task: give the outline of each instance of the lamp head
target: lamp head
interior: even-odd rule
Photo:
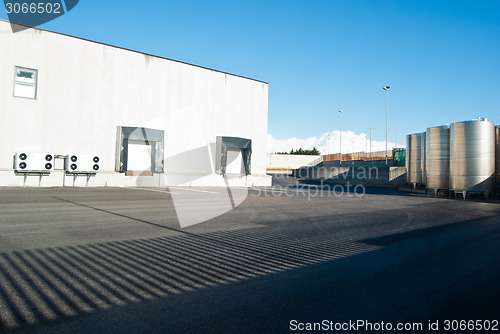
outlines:
[[[339,113],[342,113],[344,111],[340,110],[339,109]]]
[[[384,90],[387,91],[390,89],[390,86],[387,86],[383,87]]]

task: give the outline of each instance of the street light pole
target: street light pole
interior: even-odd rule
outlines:
[[[396,126],[395,139],[395,143],[397,149],[398,147],[398,122],[396,122]]]
[[[340,116],[340,166],[342,162],[342,115],[343,111],[341,110],[339,110]]]
[[[390,88],[390,86],[386,86],[382,88],[386,91],[386,151],[385,153],[386,157],[385,162],[386,160],[386,166],[388,163],[388,126],[388,92]]]

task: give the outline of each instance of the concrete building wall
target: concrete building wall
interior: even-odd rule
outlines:
[[[368,187],[386,187],[397,188],[406,185],[406,172],[405,167],[380,166],[367,164],[363,166],[324,167],[304,167],[293,171],[293,175],[300,178],[322,182],[325,184],[354,185],[362,185]]]
[[[322,156],[306,155],[297,155],[275,154],[267,154],[267,169],[296,169],[305,166],[311,166],[319,164],[322,160]]]
[[[204,68],[37,29],[30,29],[13,34],[9,22],[0,21],[0,123],[0,185],[21,185],[22,177],[14,176],[12,158],[15,152],[24,151],[57,154],[85,154],[98,155],[101,159],[101,172],[90,181],[90,185],[224,185],[223,178],[215,173],[215,136],[230,136],[252,139],[252,176],[234,182],[249,185],[267,185],[271,183],[266,175],[266,152],[268,97],[268,84]],[[151,176],[126,176],[115,172],[117,126],[143,127],[165,131],[165,173]],[[15,65],[38,70],[37,99],[30,99],[13,96]],[[42,180],[44,185],[62,185],[63,173],[57,171]]]

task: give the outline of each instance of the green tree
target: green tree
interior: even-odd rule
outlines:
[[[313,149],[306,149],[300,148],[296,150],[292,149],[291,150],[289,154],[292,155],[319,155],[321,154],[319,150],[315,147],[311,148]],[[279,153],[277,154],[281,154],[283,153]]]

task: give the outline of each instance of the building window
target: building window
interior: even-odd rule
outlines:
[[[26,68],[15,66],[14,85],[14,96],[17,97],[36,99],[37,95],[37,80],[38,70]]]

